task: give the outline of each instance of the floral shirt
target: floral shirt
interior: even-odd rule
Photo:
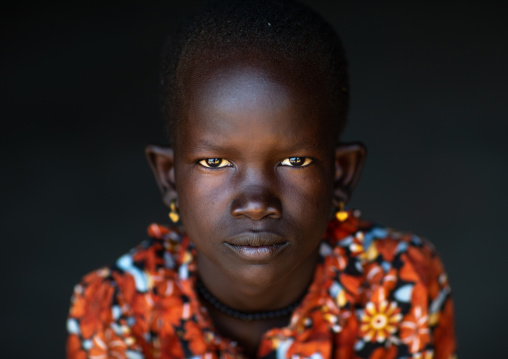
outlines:
[[[383,359],[398,358],[447,359],[454,358],[456,346],[453,321],[453,308],[448,281],[441,262],[429,241],[411,234],[397,232],[362,220],[357,214],[352,213],[345,222],[331,221],[320,246],[320,260],[316,267],[313,281],[301,304],[294,312],[287,327],[271,329],[263,335],[258,351],[258,358],[325,358],[348,359],[358,358]],[[241,349],[234,341],[220,336],[216,331],[194,288],[196,276],[195,250],[188,238],[177,230],[153,224],[148,227],[150,238],[129,253],[119,258],[115,265],[97,270],[85,276],[80,284],[75,287],[68,320],[67,359],[87,358],[99,359],[106,358],[189,358],[222,359],[243,358]]]

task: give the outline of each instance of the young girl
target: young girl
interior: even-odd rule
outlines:
[[[455,348],[452,305],[448,280],[432,244],[415,235],[393,231],[360,219],[359,212],[343,210],[360,175],[366,152],[360,143],[344,144],[337,141],[346,121],[349,94],[346,62],[340,41],[329,24],[307,7],[291,1],[257,1],[222,2],[209,4],[185,22],[166,45],[162,73],[163,100],[170,131],[171,147],[148,146],[146,153],[174,225],[170,228],[153,223],[147,230],[151,238],[117,260],[115,264],[90,273],[75,288],[68,321],[67,358],[454,358]]]

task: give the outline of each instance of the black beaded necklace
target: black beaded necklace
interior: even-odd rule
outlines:
[[[251,321],[281,318],[289,316],[300,303],[303,298],[303,296],[291,304],[283,308],[271,311],[255,312],[243,312],[232,308],[224,304],[211,294],[201,281],[196,281],[196,287],[200,295],[217,310],[233,318],[246,321]]]

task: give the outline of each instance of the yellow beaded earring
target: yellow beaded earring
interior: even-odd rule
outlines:
[[[176,204],[176,199],[172,199],[170,203],[170,211],[168,216],[173,223],[177,223],[179,221],[180,217]]]
[[[340,222],[344,222],[348,217],[349,215],[347,211],[345,211],[344,206],[345,206],[344,201],[340,200],[339,203],[338,209],[335,215],[335,216]]]

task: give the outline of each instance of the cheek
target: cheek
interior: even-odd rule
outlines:
[[[219,222],[223,216],[228,213],[229,203],[229,199],[231,195],[231,188],[228,184],[227,179],[223,176],[211,175],[200,173],[195,168],[191,168],[179,173],[177,177],[177,187],[181,217],[188,233],[195,231],[200,231],[199,236],[213,233],[213,224]]]
[[[297,220],[302,220],[308,218],[315,220],[319,218],[327,219],[331,206],[331,201],[333,190],[333,178],[325,171],[321,169],[313,171],[293,170],[298,173],[289,173],[292,171],[288,171],[281,177],[281,196],[283,200],[284,210]]]

